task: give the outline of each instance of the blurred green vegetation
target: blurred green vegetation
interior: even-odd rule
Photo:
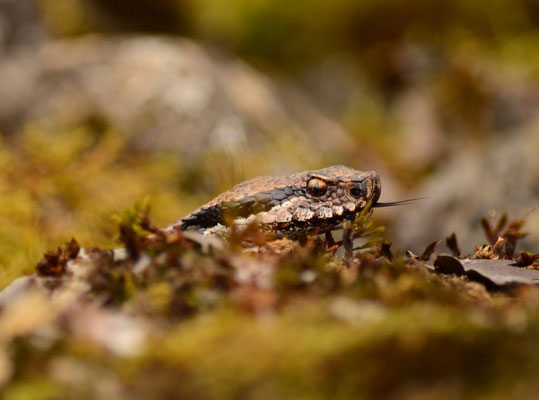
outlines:
[[[427,160],[410,163],[413,153],[397,110],[401,95],[410,88],[425,97],[441,135],[455,143],[455,136],[476,142],[519,124],[524,104],[519,104],[511,93],[520,85],[530,86],[539,84],[539,59],[535,51],[539,42],[539,7],[534,0],[444,0],[433,3],[426,0],[403,1],[391,0],[382,2],[371,0],[302,1],[234,0],[229,1],[167,0],[158,1],[42,0],[41,8],[51,30],[60,36],[71,36],[89,32],[145,32],[186,35],[207,43],[214,48],[234,53],[265,70],[292,77],[312,91],[357,140],[358,146],[369,147],[382,156],[396,174],[408,185],[438,167],[453,147],[440,145]],[[341,77],[339,68],[326,70],[324,66],[333,59],[352,67],[353,73]],[[334,85],[329,96],[319,88]],[[344,96],[340,105],[331,98]],[[314,71],[319,73],[313,80],[309,78]]]
[[[435,3],[424,0],[405,2],[394,0],[380,2],[372,0],[300,1],[292,3],[281,0],[233,0],[226,2],[214,0],[136,0],[132,1],[74,0],[38,0],[45,18],[51,30],[61,36],[75,35],[91,31],[116,32],[128,31],[139,32],[181,33],[201,39],[230,50],[250,60],[278,70],[305,70],[315,62],[333,55],[345,53],[351,55],[368,74],[369,81],[390,92],[398,91],[404,84],[413,82],[417,78],[425,79],[442,71],[452,59],[463,56],[474,62],[487,58],[500,64],[537,70],[539,60],[532,50],[539,39],[539,7],[534,0],[503,0],[487,1],[443,0]],[[430,60],[427,71],[414,71],[414,65],[407,65],[402,52],[411,47],[423,51]]]
[[[121,218],[130,241],[143,256],[114,261],[106,250],[94,250],[87,264],[78,266],[88,272],[83,279],[88,288],[69,284],[73,276],[50,276],[59,298],[79,292],[80,300],[61,303],[29,291],[27,297],[17,298],[10,312],[0,315],[1,339],[9,349],[9,360],[0,352],[0,383],[6,382],[4,398],[83,399],[105,398],[138,399],[202,398],[207,399],[347,399],[354,398],[455,399],[478,398],[499,399],[514,398],[533,399],[537,390],[536,374],[539,356],[536,340],[539,333],[539,293],[532,288],[516,288],[508,293],[488,293],[483,286],[455,276],[440,276],[398,258],[391,262],[376,255],[376,248],[356,253],[356,260],[348,264],[325,253],[320,241],[282,253],[248,254],[232,249],[208,250],[181,236],[164,238],[151,245],[135,234],[142,220],[131,211]]]
[[[180,216],[196,207],[199,199],[181,197],[179,173],[181,166],[176,156],[162,154],[141,154],[130,148],[120,135],[110,130],[99,132],[90,125],[84,125],[65,132],[49,131],[46,126],[30,126],[11,141],[5,140],[0,145],[1,226],[0,231],[0,287],[4,286],[21,273],[30,273],[42,254],[74,236],[84,245],[90,247],[101,245],[115,248],[116,226],[113,216],[138,201],[148,198],[153,207],[152,215],[162,226],[171,222],[172,215]]]

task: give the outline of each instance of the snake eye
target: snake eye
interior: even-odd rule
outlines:
[[[350,190],[350,194],[355,198],[360,198],[363,194],[363,190],[361,186],[359,185],[354,185]]]
[[[307,189],[309,194],[314,197],[319,197],[323,195],[327,192],[327,183],[322,180],[317,178],[314,178],[310,179],[307,185]]]

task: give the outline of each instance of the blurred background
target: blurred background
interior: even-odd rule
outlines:
[[[85,246],[115,246],[116,224],[112,216],[140,201],[149,201],[152,218],[160,227],[174,221],[235,183],[259,175],[276,175],[339,164],[381,173],[384,202],[413,197],[429,197],[411,206],[377,210],[375,217],[388,226],[388,235],[396,248],[421,251],[429,241],[441,239],[455,231],[464,252],[484,242],[478,221],[492,209],[518,219],[536,206],[539,195],[539,51],[539,2],[532,0],[349,1],[213,0],[0,0],[0,286],[5,286],[14,276],[30,272],[43,253],[74,236]],[[522,243],[524,250],[538,250],[539,218],[536,212],[528,218],[529,237]]]

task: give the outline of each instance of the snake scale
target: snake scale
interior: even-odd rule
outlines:
[[[318,170],[306,171],[280,177],[262,176],[238,184],[186,216],[164,228],[165,232],[194,229],[206,234],[218,232],[233,225],[245,225],[256,221],[261,229],[283,236],[293,237],[299,234],[323,233],[338,229],[346,221],[351,221],[370,203],[372,207],[384,207],[406,203],[408,200],[390,203],[378,203],[381,192],[381,183],[379,175],[375,171],[365,172],[341,165],[337,165]]]

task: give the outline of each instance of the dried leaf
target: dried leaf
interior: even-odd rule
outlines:
[[[493,250],[493,246],[489,245],[484,245],[482,246],[477,246],[474,248],[475,256],[478,259],[496,259],[499,257],[494,254]]]
[[[142,245],[142,241],[133,228],[134,227],[124,224],[120,224],[119,229],[120,233],[119,237],[119,241],[124,245],[127,250],[129,257],[134,260],[138,259]]]
[[[405,256],[404,256],[406,259],[416,261],[420,259],[420,257],[411,251],[409,250],[408,249],[405,253]]]
[[[514,266],[515,265],[521,267],[526,267],[531,265],[537,260],[539,260],[539,253],[534,254],[529,252],[521,252],[517,258],[516,258]]]
[[[379,256],[382,256],[386,258],[390,261],[392,261],[394,258],[390,248],[392,244],[390,241],[385,241],[380,245],[379,252]]]
[[[424,261],[428,261],[438,245],[441,243],[441,240],[433,242],[432,242],[428,245],[427,246],[422,254],[419,258],[420,260]]]
[[[526,217],[531,213],[529,212],[521,218],[513,221],[509,220],[505,212],[499,219],[494,228],[493,227],[493,220],[495,215],[492,211],[488,219],[484,217],[481,220],[481,224],[484,230],[490,245],[493,246],[493,252],[498,257],[506,259],[513,259],[517,241],[522,238],[529,235],[521,230],[526,221]],[[480,258],[493,258],[491,257],[486,257],[486,253]]]
[[[73,237],[72,240],[64,245],[65,248],[58,247],[56,251],[47,252],[42,260],[35,266],[36,272],[39,276],[60,276],[64,274],[66,270],[66,266],[68,261],[76,258],[80,250],[80,246],[76,240]]]
[[[456,235],[454,231],[450,236],[447,237],[445,243],[455,257],[458,257],[462,255],[462,254],[458,245]]]
[[[508,221],[507,214],[508,213],[504,213],[500,218],[494,229],[493,234],[496,236],[498,236],[502,230],[506,225]]]
[[[495,243],[495,238],[494,231],[491,225],[490,221],[483,217],[480,222],[488,241],[491,245]]]

